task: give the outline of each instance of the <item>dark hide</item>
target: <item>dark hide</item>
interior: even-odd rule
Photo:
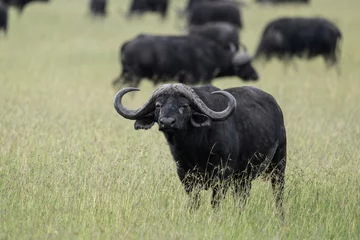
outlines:
[[[179,10],[178,12],[180,16],[182,16],[186,14],[190,11],[191,11],[193,7],[197,4],[201,3],[214,2],[230,2],[240,6],[240,5],[244,5],[244,3],[240,1],[230,0],[188,0],[187,4],[184,10]]]
[[[130,17],[135,14],[143,14],[146,12],[156,12],[160,14],[161,14],[162,18],[166,18],[168,6],[168,0],[132,0],[132,2],[128,13],[128,17]]]
[[[283,60],[289,60],[295,57],[311,59],[317,56],[322,56],[330,67],[338,62],[339,48],[339,42],[342,36],[340,31],[334,24],[323,18],[303,18],[297,17],[295,18],[280,18],[269,23],[265,28],[262,34],[261,40],[256,52],[256,58],[263,57],[267,60],[270,60],[273,56]]]
[[[8,23],[8,10],[6,5],[1,3],[0,1],[0,30],[3,30],[5,34],[7,33]]]
[[[122,66],[122,74],[112,83],[115,85],[122,83],[131,86],[138,86],[142,78],[147,78],[152,80],[154,84],[164,82],[177,80],[181,83],[193,84],[204,83],[210,83],[212,79],[225,76],[237,76],[245,80],[258,80],[258,74],[251,64],[251,59],[245,63],[239,64],[233,64],[232,60],[235,53],[230,51],[226,50],[215,42],[199,36],[170,36],[148,35],[140,35],[133,39],[123,44],[120,50],[120,59]]]
[[[237,28],[233,25],[227,23],[217,22],[215,23],[209,23],[204,25],[198,26],[190,26],[189,30],[189,34],[194,34],[199,35],[206,38],[210,40],[212,40],[221,45],[224,49],[228,49],[229,51],[229,45],[232,44],[235,48],[237,51],[239,48],[239,32]]]
[[[189,12],[187,22],[188,20],[188,26],[195,25],[201,25],[212,22],[227,22],[233,25],[238,27],[240,30],[243,26],[241,16],[240,8],[236,4],[229,1],[216,1],[214,2],[206,2],[197,4],[193,6],[193,8]]]
[[[94,16],[99,16],[103,17],[106,16],[107,11],[106,13],[107,0],[90,0],[89,7],[90,13]]]
[[[51,0],[2,0],[4,3],[10,6],[14,7],[19,11],[17,12],[22,13],[25,7],[29,4],[35,2],[48,2]]]

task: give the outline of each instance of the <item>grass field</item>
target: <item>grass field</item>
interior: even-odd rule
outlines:
[[[284,112],[288,138],[288,158],[285,199],[286,219],[283,225],[277,218],[270,184],[261,180],[255,180],[248,204],[243,211],[233,205],[231,196],[228,196],[216,212],[210,206],[210,192],[203,192],[201,209],[191,214],[187,207],[188,199],[176,175],[175,165],[163,136],[155,127],[148,131],[134,131],[132,122],[121,118],[114,110],[112,101],[116,91],[110,83],[119,73],[118,50],[121,43],[141,32],[164,33],[177,33],[175,26],[183,23],[175,17],[174,11],[183,1],[172,1],[170,19],[162,23],[158,16],[148,15],[130,22],[125,21],[120,13],[126,10],[128,1],[110,1],[109,17],[102,21],[94,21],[88,17],[86,1],[64,0],[53,0],[51,4],[36,4],[29,6],[20,18],[14,9],[10,11],[9,36],[0,38],[0,239],[360,239],[360,20],[358,0],[313,0],[311,6],[262,7],[252,4],[243,10],[245,28],[240,37],[252,53],[255,49],[263,27],[270,19],[286,15],[325,16],[337,23],[343,33],[341,69],[339,77],[334,69],[328,71],[321,59],[296,62],[298,71],[291,67],[287,71],[281,63],[274,61],[266,65],[255,63],[262,79],[254,85],[272,94],[278,101]],[[140,85],[141,91],[125,101],[126,106],[134,108],[145,102],[155,87],[146,80]],[[239,78],[217,79],[213,84],[221,88],[245,85]]]

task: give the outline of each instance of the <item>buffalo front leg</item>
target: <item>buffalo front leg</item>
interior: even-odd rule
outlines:
[[[189,205],[190,210],[195,210],[199,208],[200,204],[200,186],[198,177],[193,173],[188,172],[183,169],[179,167],[178,166],[177,170],[179,178],[183,185],[187,194],[188,194],[190,198]]]
[[[251,180],[248,178],[243,178],[245,179],[240,179],[236,181],[234,185],[234,189],[236,200],[236,201],[242,208],[246,206],[247,201],[250,195],[251,185]]]
[[[217,208],[219,205],[221,200],[224,199],[225,196],[227,192],[228,188],[228,186],[224,184],[217,184],[217,185],[213,187],[212,197],[211,202],[211,204],[213,208]]]

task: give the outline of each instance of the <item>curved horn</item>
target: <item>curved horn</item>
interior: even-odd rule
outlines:
[[[126,93],[134,91],[141,91],[137,88],[129,87],[121,89],[115,96],[114,99],[114,106],[117,112],[126,119],[135,120],[142,116],[143,116],[153,111],[154,107],[152,104],[158,96],[159,94],[165,90],[170,87],[170,84],[166,84],[154,91],[149,100],[140,108],[136,110],[130,110],[126,108],[122,105],[122,98]]]
[[[232,60],[233,64],[235,64],[240,65],[245,64],[251,61],[253,59],[245,52],[239,52],[234,55]]]
[[[226,120],[234,111],[235,110],[237,105],[236,100],[231,94],[225,91],[217,91],[210,93],[212,94],[216,94],[221,95],[227,98],[229,102],[227,107],[224,111],[217,112],[209,108],[200,98],[194,91],[194,90],[187,86],[182,84],[174,84],[173,87],[177,90],[175,91],[180,93],[186,97],[195,107],[203,113],[208,116],[213,120],[220,121]]]
[[[231,53],[235,53],[237,51],[236,47],[234,43],[229,43],[228,46],[229,44],[230,51]]]

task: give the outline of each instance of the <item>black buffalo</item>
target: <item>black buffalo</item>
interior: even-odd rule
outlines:
[[[202,25],[211,22],[227,22],[236,26],[240,29],[244,26],[243,25],[241,17],[241,13],[240,9],[238,5],[230,1],[215,1],[213,2],[204,2],[194,5],[189,12],[187,20],[188,26],[195,25]]]
[[[51,0],[2,0],[4,3],[8,5],[16,8],[20,14],[21,13],[22,13],[25,7],[29,4],[35,2],[48,2]]]
[[[8,10],[6,5],[0,2],[0,30],[3,30],[5,34],[7,33],[8,21]]]
[[[143,14],[146,12],[156,12],[160,14],[161,14],[162,18],[166,18],[169,1],[167,0],[132,0],[128,14],[128,18],[135,14]]]
[[[177,167],[177,173],[188,194],[193,194],[198,204],[199,190],[212,188],[213,192],[212,203],[214,207],[218,204],[221,196],[225,193],[230,183],[234,185],[235,193],[245,202],[251,187],[251,181],[259,176],[270,179],[275,193],[277,206],[282,214],[282,206],[286,160],[286,133],[282,111],[274,98],[269,94],[257,88],[248,86],[221,90],[212,86],[204,86],[192,88],[182,84],[165,84],[155,91],[147,102],[139,110],[129,110],[123,106],[121,100],[126,93],[140,90],[135,88],[124,88],[117,93],[114,100],[114,105],[117,112],[126,119],[135,120],[135,129],[150,129],[156,122],[166,138]]]
[[[226,49],[230,47],[232,45],[237,51],[239,48],[239,33],[238,28],[231,24],[222,22],[217,22],[213,23],[208,23],[204,25],[197,26],[197,25],[189,27],[189,34],[195,35],[199,35],[205,38],[215,41]]]
[[[215,42],[199,36],[188,35],[180,36],[172,36],[146,35],[142,34],[122,45],[120,51],[120,59],[122,66],[122,72],[119,78],[114,81],[113,86],[121,83],[132,86],[138,86],[142,78],[147,78],[153,80],[154,84],[170,81],[178,78],[179,82],[189,84],[210,83],[213,78],[225,76],[237,76],[245,80],[258,80],[258,75],[251,63],[251,57],[245,52],[238,52],[234,49],[230,50],[226,50],[221,46]]]
[[[106,14],[107,0],[90,0],[89,4],[89,8],[90,12],[93,16],[99,16],[103,17],[107,15]]]
[[[310,59],[319,56],[323,57],[328,66],[332,66],[338,62],[338,56],[340,52],[339,45],[342,35],[339,29],[331,22],[323,18],[307,18],[295,17],[293,18],[280,18],[269,23],[265,28],[262,34],[261,40],[256,52],[256,58],[263,57],[268,60],[274,57],[285,60],[289,60],[295,57],[306,58]]]

